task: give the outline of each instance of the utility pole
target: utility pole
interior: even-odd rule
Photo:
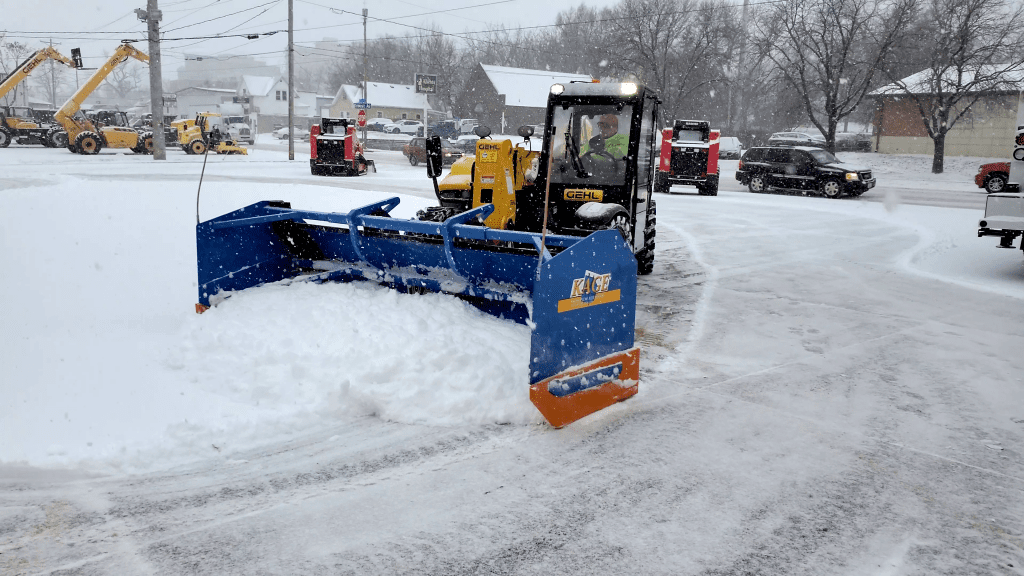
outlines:
[[[157,4],[157,0],[147,0],[147,10],[135,9],[140,20],[147,22],[148,26],[150,93],[152,121],[151,122],[154,147],[153,156],[154,160],[166,160],[166,149],[164,139],[164,115],[159,26],[159,22],[162,16]]]
[[[293,81],[294,59],[293,30],[293,0],[288,0],[288,108],[289,160],[294,160],[294,126],[293,122],[294,112],[294,98]]]
[[[363,86],[362,95],[364,102],[369,103],[368,92],[367,67],[367,22],[368,10],[364,7],[362,10],[364,29],[364,43],[363,66]],[[364,125],[362,138],[365,143],[367,139],[367,125]],[[369,121],[369,112],[365,115]]]

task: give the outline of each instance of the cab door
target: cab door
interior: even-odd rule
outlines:
[[[799,150],[791,150],[793,164],[795,168],[795,172],[791,178],[794,188],[807,190],[816,188],[816,164],[810,154],[805,151]]]

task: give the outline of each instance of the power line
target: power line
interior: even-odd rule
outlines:
[[[266,6],[280,2],[280,0],[270,0],[272,1],[235,12],[212,18],[204,21],[186,25],[166,30],[165,32],[169,32],[183,29],[189,27],[207,23],[213,21],[253,10]]]

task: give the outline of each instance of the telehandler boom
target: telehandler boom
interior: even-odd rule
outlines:
[[[81,113],[81,106],[84,101],[116,67],[132,58],[148,64],[149,56],[133,47],[130,43],[125,42],[118,46],[114,53],[71,97],[57,112],[54,117],[63,127],[67,134],[67,146],[70,151],[88,155],[97,154],[102,147],[119,148],[128,148],[137,153],[150,154],[153,150],[153,136],[151,130],[141,133],[127,126],[97,126]]]
[[[20,144],[27,144],[38,143],[48,147],[53,147],[64,144],[60,139],[54,140],[56,133],[60,130],[53,130],[54,126],[42,124],[27,116],[23,117],[12,113],[14,107],[9,108],[0,108],[0,148],[7,147],[13,139]],[[3,98],[25,80],[33,70],[48,59],[56,60],[73,68],[81,68],[80,60],[70,60],[51,47],[46,46],[27,59],[23,63],[0,82],[0,98]],[[76,48],[73,54],[78,53]]]

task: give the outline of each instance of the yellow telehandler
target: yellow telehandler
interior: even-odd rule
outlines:
[[[54,117],[63,127],[67,134],[67,147],[70,151],[88,155],[97,154],[102,147],[117,148],[127,148],[142,154],[151,154],[153,150],[153,136],[151,131],[139,132],[126,125],[106,125],[95,123],[82,113],[81,106],[84,101],[117,66],[132,58],[148,64],[149,56],[133,47],[130,43],[124,42],[115,50],[113,55],[81,86],[57,112]]]
[[[0,148],[8,147],[12,140],[20,144],[41,144],[48,147],[65,146],[64,131],[56,126],[37,121],[33,116],[33,111],[28,107],[0,107]],[[74,60],[65,57],[53,48],[48,46],[36,52],[0,82],[0,98],[4,97],[28,77],[31,72],[48,59],[54,59],[73,68],[81,68],[80,56]],[[78,57],[78,50],[74,49],[72,54]]]

